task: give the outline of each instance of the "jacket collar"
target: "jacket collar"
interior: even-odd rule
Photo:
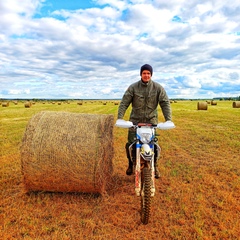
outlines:
[[[146,83],[141,80],[143,79],[140,80],[142,85],[144,86],[148,86],[152,81],[151,79]]]

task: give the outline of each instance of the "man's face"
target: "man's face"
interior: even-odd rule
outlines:
[[[147,70],[144,70],[142,73],[141,77],[143,82],[147,83],[148,82],[150,81],[151,77],[151,72]]]

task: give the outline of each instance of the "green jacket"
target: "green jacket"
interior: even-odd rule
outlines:
[[[157,124],[158,122],[158,115],[157,108],[159,103],[162,110],[165,120],[172,120],[171,113],[171,108],[169,99],[163,87],[159,84],[151,80],[147,83],[143,83],[141,79],[140,81],[134,83],[130,85],[124,94],[119,106],[118,113],[118,119],[123,119],[125,113],[130,104],[132,104],[132,109],[129,120],[135,124],[140,122],[144,123],[148,123]]]

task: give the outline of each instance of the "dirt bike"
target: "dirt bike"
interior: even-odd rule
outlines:
[[[118,119],[115,126],[123,128],[132,128],[136,129],[136,139],[129,147],[129,152],[133,163],[135,175],[135,191],[136,195],[141,197],[141,222],[144,224],[148,224],[150,214],[152,198],[155,194],[155,178],[154,159],[154,155],[160,153],[161,149],[157,142],[158,140],[154,133],[157,128],[164,130],[170,129],[175,127],[174,122],[168,121],[154,125],[146,123],[139,123],[135,126],[132,122]],[[136,154],[133,158],[133,150]]]

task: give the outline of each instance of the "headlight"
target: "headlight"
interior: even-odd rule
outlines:
[[[148,133],[141,133],[140,135],[140,139],[142,143],[149,143],[151,140],[152,134]]]

